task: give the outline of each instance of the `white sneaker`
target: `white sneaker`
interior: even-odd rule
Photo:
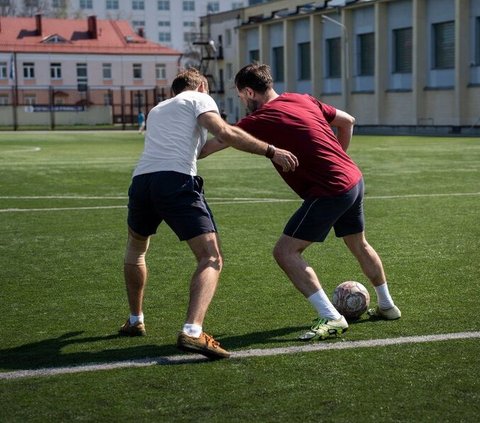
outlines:
[[[303,340],[309,340],[317,337],[321,340],[336,337],[340,335],[345,332],[348,328],[348,324],[344,316],[340,316],[342,317],[336,320],[329,320],[325,318],[318,318],[314,319],[314,323],[308,331],[301,335],[300,335],[298,339]]]
[[[375,317],[386,320],[395,320],[400,318],[401,317],[401,313],[400,309],[396,306],[394,304],[394,306],[388,309],[381,309],[378,305],[376,308],[368,309],[367,314],[373,317]]]

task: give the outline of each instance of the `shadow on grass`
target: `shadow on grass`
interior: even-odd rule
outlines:
[[[57,337],[0,350],[0,369],[7,370],[18,370],[73,366],[83,364],[146,359],[152,359],[180,354],[175,345],[145,345],[131,346],[133,339],[114,334],[102,336],[79,337],[83,334],[82,330],[66,333]],[[261,348],[271,345],[290,344],[297,341],[298,335],[308,328],[305,326],[298,326],[294,327],[285,327],[263,331],[252,332],[236,336],[223,336],[219,334],[215,337],[229,350],[244,349],[251,346]],[[97,351],[63,352],[65,348],[75,344],[79,345],[100,342],[117,341],[123,339],[131,345],[121,348],[111,348]],[[350,325],[366,323],[372,320],[360,320],[350,323]]]
[[[153,345],[143,345],[135,346],[91,352],[86,351],[66,353],[61,350],[73,344],[84,344],[114,340],[124,338],[117,334],[104,336],[86,337],[78,337],[84,332],[78,331],[66,333],[58,337],[26,344],[16,347],[4,349],[0,349],[0,368],[6,370],[31,369],[49,367],[71,366],[88,363],[98,363],[116,361],[131,360],[152,357],[171,355],[178,353],[174,345],[167,345],[163,346]]]

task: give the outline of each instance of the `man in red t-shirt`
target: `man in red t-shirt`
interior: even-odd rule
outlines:
[[[324,339],[342,334],[348,327],[347,321],[334,307],[325,293],[316,274],[302,256],[303,251],[314,242],[323,242],[333,226],[336,237],[342,237],[346,245],[358,261],[362,270],[374,287],[377,295],[378,307],[369,310],[370,315],[389,320],[401,318],[401,313],[390,295],[381,259],[365,238],[363,205],[364,187],[361,171],[346,152],[352,136],[355,119],[347,113],[321,102],[308,94],[285,93],[278,95],[273,88],[273,80],[268,65],[252,64],[241,69],[234,78],[239,98],[251,113],[237,123],[240,128],[275,147],[291,151],[299,159],[299,165],[294,172],[284,172],[278,165],[274,164],[282,178],[304,201],[288,222],[274,249],[274,258],[299,291],[311,302],[318,314],[311,328],[299,338],[305,340],[315,338]],[[214,139],[202,149],[201,158],[226,147]],[[332,126],[336,128],[337,135],[332,131]]]

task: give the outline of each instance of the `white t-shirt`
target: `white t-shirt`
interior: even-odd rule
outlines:
[[[161,102],[150,111],[147,118],[147,129],[144,150],[134,171],[132,176],[161,171],[174,171],[195,176],[197,172],[197,158],[207,139],[207,130],[198,124],[197,117],[203,113],[212,111],[220,114],[214,99],[207,94],[195,91],[187,90],[170,99]]]

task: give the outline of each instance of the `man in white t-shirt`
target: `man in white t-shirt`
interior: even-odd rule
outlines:
[[[197,261],[197,267],[190,281],[190,297],[185,324],[177,339],[177,347],[184,351],[196,352],[211,358],[226,358],[230,355],[213,337],[203,332],[203,322],[209,305],[214,295],[223,264],[215,222],[204,196],[202,178],[197,175],[197,159],[206,141],[208,132],[212,133],[219,141],[243,151],[266,156],[286,172],[295,170],[298,165],[296,157],[288,151],[276,148],[251,136],[239,128],[230,125],[222,119],[215,101],[209,96],[207,79],[194,69],[189,69],[178,74],[171,87],[175,96],[158,104],[148,114],[144,150],[134,171],[129,193],[128,218],[128,237],[124,263],[124,271],[130,315],[126,322],[120,329],[120,334],[130,336],[146,335],[143,314],[143,295],[148,274],[145,259],[151,235],[155,234],[160,223],[164,220],[182,242],[186,240]]]

